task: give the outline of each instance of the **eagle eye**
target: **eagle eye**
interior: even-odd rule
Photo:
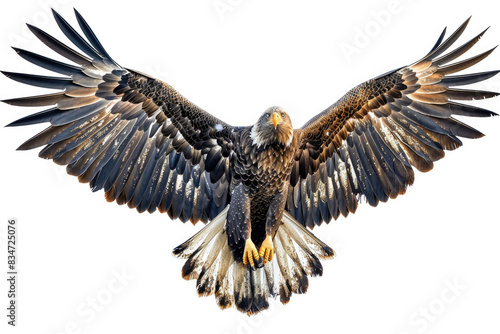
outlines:
[[[283,111],[281,114],[282,119],[284,116],[285,118],[285,113]]]
[[[269,112],[268,114],[267,112],[265,116],[267,117],[265,118],[267,118],[271,117],[270,116]]]

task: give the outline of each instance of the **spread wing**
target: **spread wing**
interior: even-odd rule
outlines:
[[[61,165],[67,165],[67,172],[78,177],[81,182],[89,182],[93,191],[104,189],[107,200],[127,205],[141,212],[159,210],[183,221],[191,220],[194,224],[199,220],[206,222],[216,216],[230,201],[228,190],[231,178],[230,157],[232,153],[232,127],[209,114],[187,100],[167,84],[143,74],[121,67],[108,55],[84,19],[75,11],[79,25],[87,39],[78,34],[61,16],[54,11],[54,17],[65,35],[82,53],[72,49],[36,27],[29,26],[30,30],[47,46],[75,64],[66,64],[25,50],[15,49],[21,57],[41,67],[63,75],[61,78],[8,72],[2,72],[10,78],[26,84],[58,90],[51,94],[2,101],[15,106],[53,106],[48,109],[25,117],[13,122],[8,126],[18,126],[49,122],[50,126],[23,144],[19,149],[24,150],[45,146],[38,155],[43,158],[50,159]]]
[[[341,215],[347,216],[349,212],[354,213],[361,198],[365,198],[370,205],[374,206],[405,193],[406,188],[414,182],[414,168],[423,172],[431,170],[434,162],[444,157],[444,150],[454,150],[463,144],[458,137],[477,138],[483,136],[480,132],[457,120],[453,115],[477,117],[492,116],[497,114],[487,110],[460,103],[455,101],[490,98],[499,94],[492,92],[455,88],[460,86],[476,83],[494,76],[498,71],[459,75],[452,75],[477,63],[489,55],[493,49],[462,61],[452,62],[458,57],[465,53],[480,39],[484,32],[450,52],[446,52],[463,32],[469,19],[443,43],[444,31],[432,51],[422,59],[409,66],[404,67],[367,81],[352,89],[337,102],[304,125],[298,132],[302,132],[302,140],[291,177],[286,209],[299,221],[311,228]]]

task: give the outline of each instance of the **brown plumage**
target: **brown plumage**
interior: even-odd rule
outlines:
[[[55,19],[63,32],[80,51],[75,51],[36,27],[28,26],[41,41],[76,65],[65,64],[25,50],[14,49],[24,59],[64,76],[50,77],[8,72],[2,72],[11,79],[32,85],[59,90],[54,94],[5,100],[9,104],[21,106],[52,106],[46,110],[15,121],[9,126],[17,126],[51,122],[49,127],[20,146],[22,150],[43,147],[39,156],[67,166],[67,172],[90,184],[93,191],[104,189],[106,199],[143,211],[165,211],[173,219],[209,222],[200,232],[174,250],[174,254],[187,260],[181,271],[184,278],[197,280],[196,289],[201,296],[214,295],[222,308],[233,306],[250,315],[268,307],[268,296],[279,296],[283,303],[288,302],[292,294],[307,292],[308,276],[322,275],[321,259],[334,257],[334,251],[306,229],[355,212],[361,197],[373,206],[404,193],[414,180],[413,167],[422,172],[431,170],[434,162],[444,157],[444,151],[455,149],[462,145],[459,137],[479,138],[482,134],[452,116],[494,116],[493,112],[454,101],[495,97],[497,93],[454,88],[488,79],[499,71],[460,75],[452,75],[483,60],[492,50],[460,62],[452,62],[472,47],[484,32],[452,51],[448,51],[465,29],[468,20],[443,43],[444,31],[431,52],[416,62],[360,84],[331,106],[298,129],[294,129],[287,113],[280,107],[270,107],[252,126],[234,127],[218,119],[190,102],[166,83],[119,65],[109,56],[81,16],[76,12],[77,20],[86,38],[81,37],[61,16],[54,12]]]

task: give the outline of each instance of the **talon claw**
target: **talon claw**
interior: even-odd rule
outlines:
[[[243,255],[243,264],[248,265],[251,270],[255,270],[255,264],[254,260],[256,261],[258,266],[260,264],[262,260],[259,256],[259,254],[256,248],[254,243],[252,242],[250,238],[246,240],[246,242],[245,247]]]
[[[259,258],[256,262],[256,268],[262,268],[264,266],[263,259],[264,258],[260,257]]]
[[[273,244],[271,236],[268,235],[264,241],[263,241],[259,250],[259,255],[260,253],[261,258],[263,258],[263,263],[264,265],[268,262],[272,260],[272,258],[274,250]]]

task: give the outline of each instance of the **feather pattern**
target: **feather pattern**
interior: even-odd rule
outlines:
[[[56,12],[52,11],[57,23],[64,34],[76,47],[76,51],[37,27],[27,25],[33,34],[50,48],[77,65],[63,63],[25,50],[15,49],[20,56],[36,65],[66,76],[52,77],[2,71],[8,78],[27,84],[61,91],[44,95],[4,100],[8,104],[20,106],[51,106],[51,108],[22,118],[9,125],[18,126],[49,122],[49,127],[20,146],[22,150],[45,146],[39,155],[67,166],[67,172],[78,177],[81,182],[89,182],[93,191],[104,189],[107,200],[125,204],[142,212],[160,210],[168,213],[171,217],[195,223],[200,220],[206,223],[224,209],[230,200],[229,187],[232,176],[230,160],[233,127],[219,120],[190,102],[167,84],[138,72],[126,69],[115,63],[104,49],[82,16],[76,11],[77,20],[89,42]]]
[[[219,306],[223,309],[234,306],[240,311],[251,315],[268,308],[269,304],[269,298],[279,298],[283,304],[288,303],[293,294],[301,294],[307,292],[310,277],[320,276],[324,273],[321,261],[334,258],[335,252],[306,229],[289,214],[285,213],[273,241],[276,257],[262,267],[251,271],[239,261],[235,260],[231,253],[230,247],[227,241],[225,224],[230,208],[228,207],[196,234],[173,250],[173,255],[186,260],[182,270],[182,277],[187,280],[196,280],[196,288],[199,296],[207,296],[214,295]]]
[[[390,72],[365,82],[350,91],[334,104],[305,124],[298,132],[302,136],[300,146],[290,178],[289,192],[298,195],[287,199],[286,210],[304,225],[311,227],[355,212],[359,201],[364,198],[372,207],[406,192],[406,188],[414,182],[413,168],[425,173],[433,168],[433,163],[444,157],[444,150],[451,150],[463,145],[458,137],[480,138],[482,133],[457,120],[453,115],[474,117],[495,116],[494,112],[454,101],[483,99],[494,97],[499,93],[469,89],[460,89],[455,87],[479,82],[495,76],[499,71],[460,75],[450,75],[470,67],[487,57],[493,49],[459,62],[452,62],[472,48],[480,39],[486,30],[452,51],[448,51],[463,33],[469,21],[468,19],[443,43],[443,33],[431,52],[423,58],[411,65]],[[318,216],[317,209],[324,213]]]

